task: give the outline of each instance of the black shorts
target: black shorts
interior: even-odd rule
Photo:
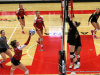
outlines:
[[[78,42],[75,47],[75,49],[80,46],[82,46],[81,42]]]
[[[42,31],[44,29],[39,30]],[[37,28],[36,31],[38,31]]]
[[[13,56],[11,59],[11,62],[16,66],[20,64],[20,60],[16,60]]]
[[[76,44],[75,48],[80,47],[78,46],[82,46],[81,41],[80,34],[76,39]]]
[[[7,48],[0,48],[0,53],[6,52],[7,50]]]
[[[24,19],[24,15],[23,17],[21,17],[21,19]],[[17,17],[19,21],[20,18],[18,17]]]
[[[74,45],[75,47],[76,43],[76,40],[68,40],[67,43],[68,41],[69,45]]]
[[[94,23],[98,23],[97,20],[93,21],[92,19],[91,22],[91,23],[96,22]]]

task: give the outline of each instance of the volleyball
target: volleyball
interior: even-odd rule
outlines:
[[[34,35],[35,34],[35,30],[34,29],[30,29],[29,32],[30,34]]]

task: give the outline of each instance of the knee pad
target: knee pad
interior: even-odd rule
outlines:
[[[80,59],[80,55],[76,55],[78,59],[79,57]]]
[[[26,73],[24,74],[29,74],[29,70],[28,70],[24,72]]]
[[[21,27],[24,27],[24,25],[21,25]]]
[[[40,38],[40,41],[43,41],[43,38]]]
[[[11,67],[11,70],[15,71],[13,70],[16,70]]]
[[[96,32],[98,29],[95,29]]]
[[[70,58],[75,58],[75,56],[74,52],[70,52]]]

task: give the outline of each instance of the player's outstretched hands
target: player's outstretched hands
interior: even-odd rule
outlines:
[[[32,33],[29,33],[29,36],[32,36]]]

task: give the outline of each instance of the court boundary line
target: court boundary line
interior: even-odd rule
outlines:
[[[10,37],[7,43],[8,44],[11,39],[19,23],[19,21],[16,26],[16,27],[13,28],[15,28]]]
[[[37,60],[39,59],[34,59],[34,57],[30,56],[28,52],[30,49],[31,48],[36,45],[38,44],[35,44],[31,46],[27,49],[27,55],[31,58],[37,61],[48,63],[55,64],[59,64],[57,63],[48,62]],[[35,54],[34,53],[34,55],[35,55]]]
[[[27,54],[30,58],[34,59],[35,58],[31,56],[31,54],[30,56],[28,52],[30,49],[31,48],[36,45],[38,44],[35,44],[31,46],[27,49]]]

